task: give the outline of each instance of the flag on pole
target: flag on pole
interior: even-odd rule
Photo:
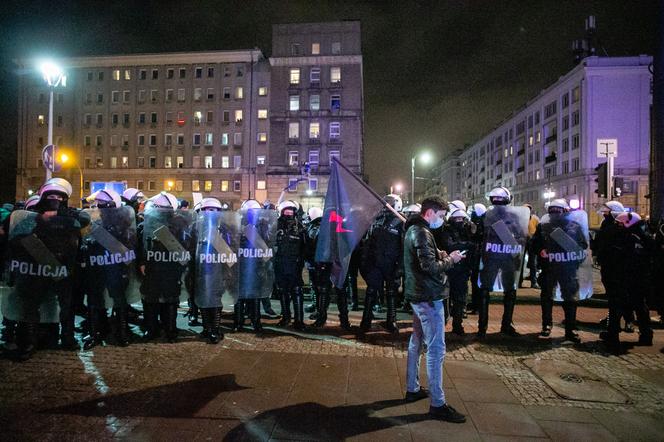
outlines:
[[[315,258],[317,262],[332,262],[332,281],[337,288],[343,288],[352,252],[361,240],[385,204],[384,200],[371,189],[358,177],[333,157],[330,178],[326,194],[324,210],[319,233]]]

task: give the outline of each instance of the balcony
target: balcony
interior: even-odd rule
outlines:
[[[495,164],[497,165],[501,165],[503,162],[502,158],[498,160]]]
[[[293,138],[288,138],[287,144],[292,145],[299,145],[300,143],[299,137],[295,137]]]
[[[549,143],[557,140],[557,134],[553,134],[545,138],[545,144],[549,144]]]
[[[520,155],[524,155],[525,153],[525,148],[523,148],[519,150],[518,149],[517,156]]]
[[[309,138],[309,144],[320,144],[320,138]]]
[[[522,167],[518,167],[517,170],[517,174],[519,173],[523,173],[525,170],[525,166],[520,166]]]
[[[548,163],[555,162],[557,159],[556,153],[555,152],[545,157],[545,164]]]
[[[498,174],[497,176],[496,174],[496,180],[501,180],[502,178],[502,174]]]

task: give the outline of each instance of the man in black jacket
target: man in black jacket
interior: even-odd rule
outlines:
[[[426,358],[428,383],[431,394],[430,414],[438,419],[459,423],[465,422],[466,418],[446,403],[442,385],[443,362],[445,353],[443,299],[449,294],[445,272],[464,257],[457,249],[449,254],[437,249],[434,238],[430,230],[441,226],[448,208],[448,203],[438,196],[424,198],[420,215],[411,217],[406,225],[404,248],[405,299],[410,302],[413,310],[413,331],[409,343],[407,367],[407,386],[406,401],[414,401],[427,397],[427,392],[419,387],[419,364],[422,345],[426,344],[427,349]]]

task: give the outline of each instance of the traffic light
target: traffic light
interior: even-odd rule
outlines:
[[[595,191],[600,198],[607,198],[608,192],[607,185],[607,181],[608,167],[606,162],[600,164],[594,169],[597,175],[595,181],[597,184],[597,188]]]
[[[624,179],[621,177],[614,177],[613,180],[613,197],[619,197],[622,195],[624,187]]]

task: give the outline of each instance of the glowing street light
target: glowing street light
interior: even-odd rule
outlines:
[[[53,145],[53,103],[54,89],[59,86],[66,87],[66,77],[61,68],[51,61],[43,61],[39,67],[44,79],[49,88],[49,107],[48,126],[47,145]],[[51,171],[48,167],[46,170],[46,180],[50,179],[53,176]]]
[[[59,155],[59,161],[63,166],[71,163],[71,167],[77,167],[79,174],[79,178],[80,200],[82,205],[83,195],[83,182],[84,184],[83,172],[80,166],[79,162],[74,162],[75,158],[64,152]]]
[[[415,155],[411,159],[411,199],[410,203],[414,205],[415,199],[414,195],[415,183],[415,167],[416,159],[419,158],[421,163],[427,165],[432,159],[431,154],[425,151]]]

